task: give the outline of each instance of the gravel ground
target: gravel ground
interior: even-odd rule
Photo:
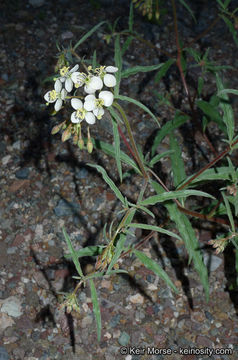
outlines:
[[[153,239],[143,251],[158,261],[181,291],[176,295],[157,277],[143,266],[133,257],[123,260],[123,265],[129,272],[129,276],[115,276],[96,282],[101,304],[102,322],[102,341],[98,343],[89,289],[82,289],[79,295],[80,313],[68,315],[58,309],[57,292],[72,290],[74,285],[71,279],[75,272],[72,264],[63,257],[67,250],[62,233],[62,226],[66,227],[76,249],[102,242],[102,227],[121,209],[113,194],[97,173],[87,166],[87,162],[102,164],[114,180],[118,181],[114,162],[101,152],[94,151],[90,156],[86,151],[80,151],[70,142],[62,143],[59,136],[51,136],[50,132],[55,122],[44,105],[43,94],[49,89],[43,80],[53,73],[57,53],[56,40],[67,47],[70,41],[74,43],[93,26],[102,20],[109,19],[113,22],[119,17],[118,28],[123,29],[127,26],[129,7],[127,1],[81,1],[11,0],[0,4],[1,33],[0,64],[0,83],[1,87],[0,106],[1,113],[0,132],[1,169],[0,178],[1,203],[0,208],[0,360],[14,359],[39,360],[55,359],[106,360],[169,359],[173,360],[214,359],[224,360],[237,359],[238,341],[237,294],[227,290],[234,276],[233,256],[232,249],[217,257],[210,249],[203,252],[209,268],[210,299],[207,304],[197,275],[191,266],[187,266],[187,256],[182,242],[162,237]],[[171,16],[159,26],[146,22],[138,13],[135,19],[135,29],[157,46],[154,50],[138,40],[134,41],[124,60],[124,66],[149,65],[166,60],[162,50],[175,51]],[[204,36],[196,47],[203,50],[210,46],[211,57],[220,64],[233,65],[235,69],[224,72],[229,86],[237,87],[237,52],[229,34],[222,23],[218,23],[211,36]],[[164,106],[158,108],[157,99],[153,92],[153,80],[151,76],[140,74],[122,83],[122,93],[144,101],[155,113],[163,123],[172,116]],[[198,21],[194,26],[185,10],[178,11],[179,25],[184,38],[188,41],[201,32],[214,18],[212,7],[207,8],[202,0],[193,5]],[[127,111],[138,143],[146,149],[150,143],[151,136],[156,128],[153,120],[136,108],[128,107]],[[188,127],[184,134],[177,133],[180,142],[184,142],[184,155],[188,171],[195,171],[207,163],[208,145],[195,134],[200,146],[194,146],[194,158],[190,161]],[[90,55],[95,48],[101,63],[113,65],[113,46],[104,42],[102,28],[94,37],[80,47],[80,55]],[[182,91],[178,75],[174,69],[166,83],[161,82],[156,90],[160,92],[170,89],[177,101],[181,101]],[[93,137],[112,143],[112,130],[106,116],[92,132]],[[134,176],[132,180],[121,186],[121,191],[131,199],[136,198],[141,185],[140,177]],[[197,233],[202,246],[219,230],[208,224],[198,226]],[[208,351],[215,348],[229,349],[232,355],[211,355]],[[205,353],[198,356],[187,353],[191,347],[202,348]],[[224,147],[219,137],[219,131],[213,127],[218,139],[213,141],[219,151]],[[86,259],[83,265],[85,273],[92,269],[91,259]],[[215,89],[212,79],[206,89],[208,96]],[[166,138],[158,151],[165,150],[168,146]],[[161,166],[166,177],[167,165],[164,161]],[[233,159],[238,164],[237,151]],[[234,101],[235,110],[238,104]]]

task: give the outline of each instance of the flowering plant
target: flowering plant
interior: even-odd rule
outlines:
[[[71,107],[70,117],[52,129],[53,135],[63,129],[62,141],[68,140],[72,134],[74,143],[82,150],[85,143],[82,131],[85,124],[87,128],[87,149],[90,154],[94,147],[103,151],[115,159],[121,183],[124,177],[122,164],[130,167],[132,171],[140,176],[140,189],[138,197],[134,203],[124,196],[120,189],[108,175],[103,167],[96,164],[88,164],[100,173],[121,204],[121,218],[113,221],[109,227],[106,223],[103,230],[104,245],[91,246],[75,251],[70,239],[64,228],[63,231],[70,253],[65,256],[73,261],[77,270],[79,283],[72,294],[66,296],[63,305],[68,311],[79,309],[76,294],[81,285],[89,282],[97,325],[99,340],[101,333],[101,320],[99,303],[94,282],[96,278],[127,271],[120,268],[121,259],[129,254],[133,254],[150,270],[160,277],[177,293],[178,290],[164,269],[156,262],[139,249],[158,233],[184,243],[190,258],[199,276],[208,301],[209,295],[208,272],[199,243],[189,217],[216,223],[228,228],[228,235],[209,242],[221,253],[230,242],[238,249],[237,225],[233,217],[238,215],[238,173],[228,156],[226,166],[217,167],[216,171],[211,167],[238,147],[238,136],[235,136],[235,129],[233,113],[227,93],[238,94],[237,90],[225,89],[218,72],[226,68],[221,66],[217,68],[213,63],[209,62],[207,53],[203,56],[190,48],[181,49],[178,40],[177,22],[175,20],[175,30],[178,56],[176,60],[172,57],[166,62],[148,66],[137,66],[124,70],[122,68],[122,56],[129,46],[133,36],[139,37],[133,30],[133,8],[131,4],[128,30],[122,33],[130,35],[120,48],[120,34],[115,33],[115,65],[98,65],[95,51],[90,65],[85,66],[85,61],[76,53],[76,49],[105,22],[99,23],[80,39],[69,52],[81,63],[70,66],[63,50],[56,68],[60,73],[55,77],[54,89],[46,92],[44,96],[47,104],[54,103],[54,110],[58,113],[66,104]],[[158,96],[159,102],[165,104],[174,110],[174,117],[161,127],[158,120],[148,107],[139,101],[127,96],[120,95],[120,81],[139,72],[156,71],[155,85],[166,73],[176,61],[192,114],[176,109],[166,96]],[[213,149],[205,132],[210,121],[216,121],[226,137],[225,142],[229,145],[219,154],[214,151],[215,157],[195,174],[187,176],[180,146],[174,132],[188,121],[197,122],[199,111],[203,112],[203,135],[209,147]],[[130,122],[121,104],[128,102],[141,108],[155,121],[157,133],[151,145],[150,153],[144,156],[136,144]],[[215,76],[217,89],[216,102],[207,102],[201,97],[204,83],[202,76],[198,81],[197,98],[191,97],[181,61],[182,52],[191,54],[201,66],[202,74],[210,70]],[[97,124],[107,112],[110,116],[112,124],[114,141],[113,145],[100,141],[95,142],[91,137],[90,127]],[[155,166],[164,157],[169,157],[171,164],[171,181],[173,188],[169,189],[155,170]],[[212,194],[193,188],[205,182],[215,181],[226,180],[226,186],[220,189],[221,195],[216,197]],[[79,260],[80,256],[97,256],[94,270],[89,274],[84,275]],[[135,244],[125,245],[130,230],[135,228],[150,231],[147,235]],[[187,201],[188,196],[205,197],[209,202],[209,206],[193,209],[188,208]],[[154,206],[161,204],[167,216],[162,224],[158,226]],[[158,147],[167,135],[170,149],[161,154],[157,152]],[[137,223],[134,219],[137,212],[143,212],[147,217],[147,223]],[[170,220],[177,230],[171,231],[166,228]],[[122,151],[120,141],[123,140],[127,153]],[[223,111],[223,117],[217,111],[217,105]],[[228,215],[226,219],[218,217],[220,213]],[[148,196],[148,190],[155,192],[152,196]],[[175,4],[172,0],[174,13],[176,18]],[[79,71],[81,65],[84,71]]]

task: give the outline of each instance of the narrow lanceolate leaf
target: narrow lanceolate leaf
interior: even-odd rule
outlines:
[[[132,98],[126,96],[118,95],[114,97],[116,98],[114,99],[118,99],[120,100],[129,102],[134,104],[141,108],[151,116],[155,121],[158,125],[159,127],[160,125],[157,118],[156,117],[145,105],[138,101]]]
[[[122,169],[120,155],[120,136],[118,130],[118,125],[116,121],[112,119],[112,123],[113,131],[114,141],[115,155],[117,167],[121,183],[122,183]]]
[[[106,23],[106,21],[102,21],[91,29],[77,42],[73,48],[74,52],[76,50],[79,45],[80,45],[89,37],[101,26],[105,23]]]
[[[79,263],[77,254],[76,253],[73,247],[70,239],[64,227],[63,228],[63,234],[72,258],[72,259],[80,277],[82,278],[84,277],[83,274],[80,263]]]
[[[213,104],[210,103],[203,100],[198,100],[196,103],[197,105],[203,112],[209,120],[214,121],[218,125],[222,132],[223,131],[226,135],[226,126],[225,126],[222,118],[217,108],[217,105]]]
[[[171,66],[176,60],[174,59],[171,59],[167,60],[164,64],[163,62],[162,66],[155,76],[154,82],[155,81],[157,84],[160,81],[163,76],[165,76],[165,75]]]
[[[190,14],[192,17],[194,21],[195,23],[196,21],[196,19],[193,12],[191,8],[186,2],[185,0],[180,0],[180,1],[182,4]]]
[[[101,316],[100,307],[98,299],[96,290],[95,285],[92,279],[90,279],[89,282],[90,284],[91,296],[93,307],[93,311],[95,316],[97,327],[97,336],[99,342],[101,338]]]
[[[218,167],[215,169],[208,169],[206,170],[192,181],[189,185],[190,186],[199,182],[204,182],[218,180],[223,180],[223,181],[232,179],[231,178],[231,175],[229,167]],[[181,185],[180,183],[180,188],[186,182],[194,176],[194,174],[185,179],[185,180]],[[236,171],[237,176],[238,178],[238,168]]]
[[[100,255],[103,251],[103,247],[101,246],[90,246],[74,251],[77,258],[83,257],[86,256],[96,256]],[[65,258],[68,259],[72,258],[72,254],[68,254],[64,255]]]
[[[132,32],[133,30],[134,13],[133,8],[133,2],[131,2],[130,7],[129,19],[128,24],[129,32]]]
[[[163,66],[163,62],[162,64],[158,64],[149,66],[136,66],[131,68],[125,69],[127,70],[122,71],[121,76],[123,78],[128,78],[128,77],[136,74],[140,72],[147,72],[156,70],[162,67]]]
[[[208,276],[207,269],[203,261],[203,257],[199,248],[200,246],[198,241],[194,230],[190,222],[186,216],[178,210],[177,205],[172,203],[167,203],[165,206],[169,212],[171,220],[174,221],[177,227],[184,242],[189,255],[190,261],[192,260],[195,268],[198,273],[200,277],[201,282],[205,291],[207,302],[209,297],[209,289]]]
[[[233,217],[230,205],[227,197],[224,193],[223,191],[222,194],[225,205],[227,213],[231,226],[233,232],[235,232],[235,226]]]
[[[87,164],[88,166],[96,168],[98,172],[100,172],[102,174],[103,178],[105,181],[110,187],[120,201],[125,205],[125,200],[123,196],[120,191],[115,184],[107,174],[107,173],[104,168],[98,165],[92,164]]]
[[[142,252],[141,252],[137,250],[133,250],[134,253],[139,260],[143,263],[145,267],[152,271],[167,283],[167,285],[171,287],[177,294],[178,292],[178,290],[169,277],[165,271],[160,267],[158,263],[157,263]]]
[[[193,195],[196,196],[201,196],[210,198],[214,199],[215,198],[211,195],[207,193],[201,191],[195,190],[177,190],[179,191],[174,191],[164,192],[164,193],[152,196],[142,201],[141,204],[146,206],[150,205],[154,205],[157,203],[163,202],[174,199],[178,199]]]
[[[181,151],[180,147],[173,133],[171,133],[170,136],[170,147],[173,152],[170,155],[171,162],[173,173],[173,182],[175,187],[177,187],[186,177],[185,169]]]
[[[150,160],[149,165],[148,163],[149,167],[152,167],[164,157],[166,157],[170,155],[172,152],[173,154],[173,150],[170,150],[166,151],[164,153],[158,154]]]
[[[181,237],[174,233],[170,231],[157,226],[145,224],[136,223],[132,223],[127,226],[137,228],[153,231],[155,231],[178,239],[181,240]]]
[[[227,132],[230,145],[231,144],[234,136],[234,130],[235,126],[234,123],[234,119],[233,110],[231,104],[229,103],[229,99],[227,95],[227,94],[224,93],[220,95],[221,101],[219,105],[223,112],[223,121],[225,124],[227,128]],[[223,83],[217,73],[216,76],[216,80],[218,91],[220,92],[225,89],[224,88]]]
[[[166,123],[159,131],[155,137],[154,142],[151,149],[152,155],[153,156],[154,156],[157,148],[166,135],[170,134],[171,132],[172,131],[180,126],[186,122],[189,118],[190,117],[186,115],[182,115],[178,113],[176,113],[174,119],[170,121],[166,122]]]
[[[98,149],[103,151],[104,153],[113,157],[116,158],[115,155],[115,150],[113,146],[112,145],[99,140],[96,140],[92,139],[92,140],[94,147]],[[120,151],[120,157],[122,162],[130,166],[133,170],[139,174],[141,174],[141,172],[138,167],[134,160],[132,159],[126,154],[122,151]]]
[[[121,55],[123,58],[123,56],[131,43],[133,39],[133,36],[129,36],[124,43],[121,50]]]
[[[126,240],[126,234],[124,233],[120,233],[119,235],[119,239],[116,244],[115,251],[114,255],[109,265],[106,273],[107,275],[111,272],[113,267],[117,262],[121,254],[124,249],[124,245]],[[132,221],[136,211],[136,209],[132,209],[128,214],[128,215],[124,223],[125,228],[131,221]]]
[[[114,50],[115,56],[114,54],[115,65],[118,69],[119,70],[115,73],[116,81],[116,85],[114,88],[114,96],[116,96],[119,94],[119,90],[121,78],[122,60],[121,50],[120,45],[120,37],[118,34],[115,39]]]
[[[233,37],[233,39],[236,45],[238,46],[238,42],[237,31],[234,26],[233,24],[226,16],[222,15],[221,17],[222,17],[227,26]]]

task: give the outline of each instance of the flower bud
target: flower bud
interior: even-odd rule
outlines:
[[[91,139],[92,138],[88,139],[87,145],[87,149],[89,153],[92,153],[93,149],[93,144],[91,140]]]

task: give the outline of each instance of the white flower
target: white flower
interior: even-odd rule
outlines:
[[[88,87],[95,90],[95,91],[97,90],[101,90],[103,86],[103,82],[101,78],[98,76],[92,76],[91,78],[90,76],[88,83],[87,82]]]
[[[114,97],[112,93],[112,92],[105,90],[106,91],[101,91],[99,94],[99,99],[102,99],[104,101],[103,105],[107,107],[111,106],[113,102],[114,98]]]
[[[94,95],[90,94],[92,95],[87,95],[85,98],[84,108],[88,111],[93,111],[93,114],[99,119],[101,119],[104,113],[103,104],[104,106],[104,100],[102,99],[97,99]]]
[[[54,85],[54,90],[49,91],[44,95],[44,99],[48,102],[46,103],[54,103],[55,101],[54,109],[55,107],[55,111],[59,111],[60,110],[67,94],[67,91],[64,89],[62,89],[62,83],[58,80],[57,79]]]
[[[71,103],[72,107],[77,111],[74,111],[71,115],[71,122],[74,123],[79,123],[83,121],[85,118],[85,121],[89,124],[94,124],[95,122],[95,115],[91,112],[86,110],[83,106],[83,104],[81,100],[73,98],[72,100],[71,98]]]
[[[64,66],[64,67],[60,69],[60,75],[59,79],[61,82],[65,82],[65,89],[68,91],[66,92],[71,92],[73,88],[73,82],[71,78],[73,74],[73,73],[77,71],[79,67],[79,65],[75,65],[70,71],[69,68]]]
[[[114,87],[116,84],[116,78],[115,76],[111,74],[106,74],[109,73],[114,73],[118,71],[118,68],[113,66],[107,66],[105,69],[106,73],[103,78],[103,80],[104,84],[108,87]]]

